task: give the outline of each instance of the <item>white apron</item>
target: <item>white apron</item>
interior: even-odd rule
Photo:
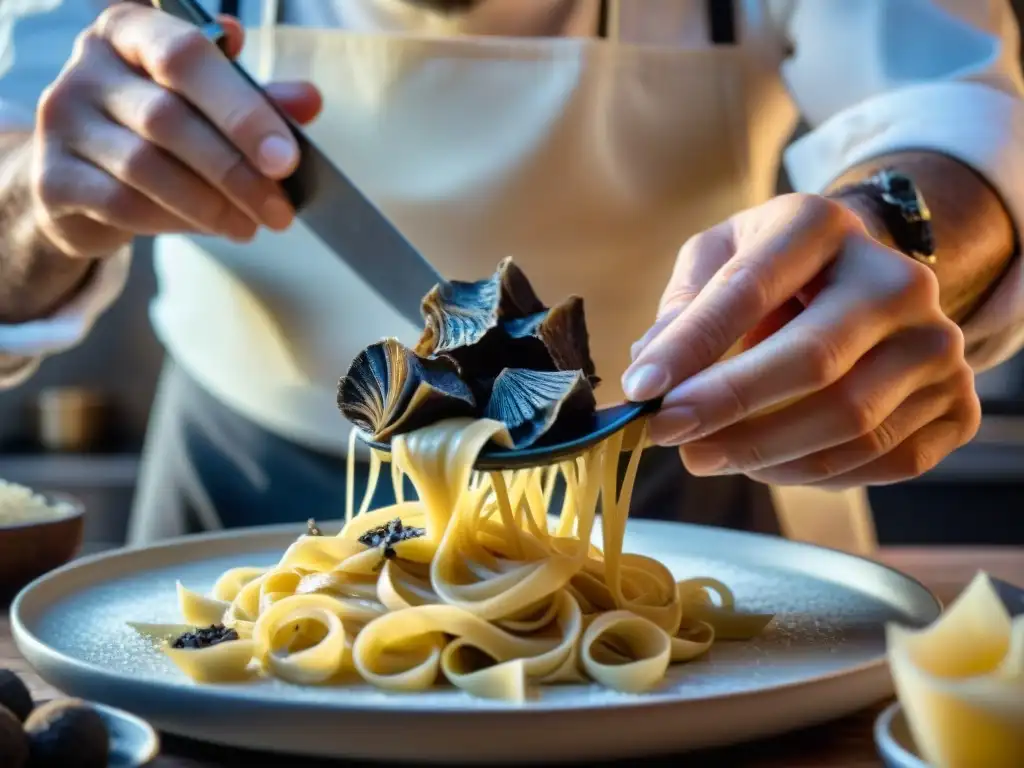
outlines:
[[[603,404],[621,400],[620,377],[629,361],[629,347],[650,325],[679,248],[689,236],[772,196],[779,154],[797,117],[777,73],[778,53],[712,45],[692,31],[692,13],[679,13],[679,0],[612,2],[610,40],[575,38],[417,37],[271,26],[249,36],[243,60],[262,79],[309,79],[325,93],[325,109],[308,133],[447,277],[470,280],[488,276],[502,257],[513,255],[549,304],[573,293],[583,296]],[[164,237],[156,245],[161,292],[152,312],[156,328],[177,363],[209,393],[267,429],[318,450],[342,454],[348,431],[335,406],[336,382],[362,347],[390,334],[412,344],[419,333],[382,301],[300,224],[283,234],[265,232],[242,248],[223,240]],[[801,509],[813,509],[819,496],[847,511],[854,496],[800,491]],[[761,4],[747,2],[748,18]]]

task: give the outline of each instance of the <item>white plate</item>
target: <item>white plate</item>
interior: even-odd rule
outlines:
[[[629,695],[582,685],[546,688],[538,700],[519,706],[475,699],[449,688],[423,694],[395,695],[364,686],[348,688],[296,687],[273,680],[239,686],[195,686],[125,622],[177,622],[175,579],[196,590],[206,591],[221,572],[232,566],[272,564],[302,529],[292,525],[179,539],[153,547],[100,555],[71,564],[37,580],[21,593],[11,608],[13,634],[20,650],[46,681],[70,694],[133,711],[167,732],[227,745],[311,755],[388,760],[485,761],[608,759],[687,750],[745,740],[829,720],[855,711],[890,695],[892,688],[884,658],[884,622],[894,620],[921,627],[938,617],[940,605],[921,584],[883,566],[845,554],[765,536],[663,522],[630,521],[625,549],[660,558],[678,578],[710,574],[734,588],[741,609],[776,611],[777,618],[762,637],[750,642],[717,644],[706,658],[672,668],[663,687],[645,695]]]

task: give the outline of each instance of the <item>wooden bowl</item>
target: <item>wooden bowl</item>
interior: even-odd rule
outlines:
[[[75,555],[82,543],[84,522],[84,507],[77,499],[61,494],[43,495],[49,503],[63,507],[67,511],[57,517],[40,521],[5,525],[0,522],[0,593],[11,594],[38,577],[66,563]]]

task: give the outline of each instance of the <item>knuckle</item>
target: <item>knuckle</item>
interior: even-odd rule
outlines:
[[[50,210],[58,208],[68,203],[68,187],[66,173],[54,162],[44,161],[33,176],[33,186],[32,191],[34,196],[42,205],[46,209]]]
[[[891,424],[887,421],[883,421],[868,432],[868,438],[869,449],[873,455],[880,455],[887,454],[897,446],[900,441],[899,436]]]
[[[106,46],[105,40],[94,25],[85,29],[75,38],[69,63],[73,65],[79,65],[90,60]]]
[[[709,365],[719,359],[728,349],[731,344],[724,321],[719,315],[709,312],[693,312],[688,319],[694,332],[689,335],[688,343],[696,359]]]
[[[223,121],[224,128],[228,137],[237,142],[242,141],[246,135],[250,133],[252,128],[262,121],[266,115],[267,105],[260,99],[243,98],[225,110]]]
[[[893,285],[892,298],[898,300],[906,307],[919,311],[923,309],[930,312],[939,306],[939,285],[935,274],[927,267],[911,259],[904,257],[901,262],[902,268]]]
[[[122,178],[131,181],[137,181],[153,177],[160,164],[160,152],[155,146],[144,140],[138,140],[126,147],[120,163]]]
[[[812,219],[836,222],[845,222],[849,210],[837,201],[821,195],[804,195],[800,201],[801,212]]]
[[[171,92],[161,89],[141,107],[139,118],[139,129],[148,137],[168,136],[180,127],[185,111],[185,107],[179,98]]]
[[[805,220],[828,232],[846,235],[863,234],[863,227],[857,216],[846,206],[834,199],[819,195],[804,195],[798,204],[798,215]]]
[[[864,396],[845,388],[838,388],[837,392],[839,413],[846,434],[853,436],[869,436],[874,448],[879,447],[874,443],[880,437],[877,433],[883,424],[876,398]]]
[[[750,412],[750,404],[742,389],[732,376],[720,376],[719,387],[715,401],[714,413],[709,413],[701,420],[706,423],[728,424],[739,420]]]
[[[696,299],[700,291],[691,286],[685,285],[670,284],[666,288],[662,295],[659,305],[659,312],[663,315],[672,310],[678,308],[686,307]]]
[[[839,467],[833,460],[829,452],[823,452],[807,457],[801,460],[802,466],[802,475],[806,478],[805,482],[818,482],[829,479],[839,473]]]
[[[112,214],[123,220],[131,220],[141,218],[144,214],[144,207],[142,198],[134,189],[122,183],[112,182],[96,194],[95,201],[96,209],[107,214]]]
[[[770,270],[762,268],[746,259],[740,259],[729,262],[720,269],[719,279],[728,289],[734,298],[735,304],[760,317],[771,309],[773,291]]]
[[[224,160],[220,163],[221,169],[213,171],[213,180],[231,193],[243,199],[259,196],[264,197],[268,196],[272,192],[264,178],[254,172],[245,158],[233,150],[222,153]]]
[[[767,463],[764,452],[755,444],[749,443],[740,448],[731,448],[726,451],[726,457],[730,466],[743,470],[751,470],[763,468]]]
[[[72,79],[62,75],[44,89],[37,103],[36,114],[36,122],[39,129],[45,134],[51,134],[66,130],[77,101],[81,94],[81,90]]]
[[[162,47],[155,52],[151,63],[153,77],[163,83],[179,83],[187,77],[211,44],[209,40],[197,29],[187,28],[175,31],[164,39]]]
[[[935,467],[941,458],[924,440],[913,440],[902,453],[901,461],[898,469],[905,478],[921,476]]]
[[[974,384],[974,372],[966,365],[953,377],[953,384],[957,401],[956,411],[958,416],[957,423],[959,428],[957,438],[958,448],[974,439],[980,429],[982,418],[982,406]]]
[[[978,401],[978,397],[975,384],[975,374],[973,370],[965,361],[961,360],[960,364],[952,378],[953,385],[956,393],[960,398],[969,400],[973,402]]]
[[[132,3],[114,3],[107,6],[97,17],[91,28],[100,36],[107,36],[139,12],[140,8]]]
[[[809,333],[798,343],[801,353],[799,357],[806,368],[805,379],[818,390],[835,383],[840,377],[842,373],[842,355],[837,345],[828,335],[823,333],[817,334]]]
[[[965,362],[965,354],[966,344],[962,329],[955,323],[944,318],[932,328],[935,347],[935,357],[942,362],[952,367],[966,367],[970,371]],[[971,378],[971,385],[973,389],[973,372]]]

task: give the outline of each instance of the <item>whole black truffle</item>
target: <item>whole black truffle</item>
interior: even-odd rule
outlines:
[[[33,711],[24,726],[28,737],[33,768],[106,768],[108,762],[109,734],[103,719],[95,709],[77,699],[63,699],[49,702]]]
[[[0,764],[6,768],[25,768],[28,764],[30,750],[29,741],[18,718],[6,707],[0,706]]]
[[[8,669],[0,669],[0,707],[6,707],[20,722],[24,722],[30,714],[34,705],[31,695],[27,687],[18,675]]]

